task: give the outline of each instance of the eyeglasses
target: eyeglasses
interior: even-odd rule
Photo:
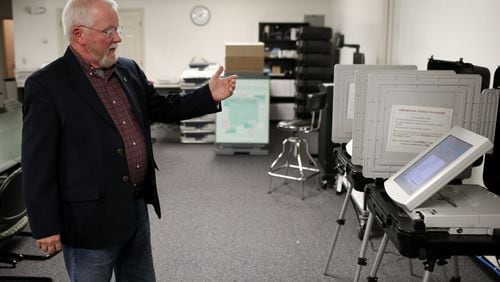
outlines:
[[[80,25],[79,27],[87,28],[88,29],[102,33],[105,37],[110,38],[114,36],[117,32],[120,35],[123,29],[122,26],[117,27],[113,27],[105,30],[100,30],[89,27],[88,26]]]

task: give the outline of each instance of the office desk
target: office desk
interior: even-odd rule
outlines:
[[[22,111],[20,108],[10,112],[0,114],[0,173],[6,170],[19,163],[21,154],[21,145],[22,123]]]

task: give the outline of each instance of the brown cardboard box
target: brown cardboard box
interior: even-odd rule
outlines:
[[[257,70],[258,72],[262,72],[263,70],[264,64],[264,60],[261,56],[261,58],[257,57],[227,57],[226,55],[225,62],[225,68],[228,69],[238,69]]]
[[[256,43],[226,43],[225,48],[226,53],[226,57],[264,57],[264,45],[261,41]]]
[[[226,46],[225,69],[226,74],[238,73],[255,74],[262,74],[264,65],[264,43],[227,43]]]

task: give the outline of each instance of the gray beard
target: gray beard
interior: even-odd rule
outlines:
[[[104,68],[108,68],[112,66],[116,63],[117,58],[116,53],[114,59],[111,59],[106,56],[107,55],[107,51],[106,53],[102,55],[102,57],[98,59],[99,67]],[[88,51],[93,57],[97,59],[98,58],[96,53],[97,53],[92,46],[89,46]]]
[[[108,68],[112,66],[116,63],[116,55],[114,60],[109,58],[105,55],[99,61],[99,63],[100,67],[104,68]]]

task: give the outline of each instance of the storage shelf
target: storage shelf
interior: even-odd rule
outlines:
[[[284,51],[289,50],[296,50],[296,32],[300,27],[309,25],[308,23],[300,22],[259,22],[259,41],[265,44],[266,53],[276,48]],[[283,78],[288,79],[296,77],[295,76],[296,57],[269,57],[269,53],[265,58],[265,65],[271,69],[275,66],[279,70],[274,72],[281,72],[281,75],[269,74],[270,79]]]

